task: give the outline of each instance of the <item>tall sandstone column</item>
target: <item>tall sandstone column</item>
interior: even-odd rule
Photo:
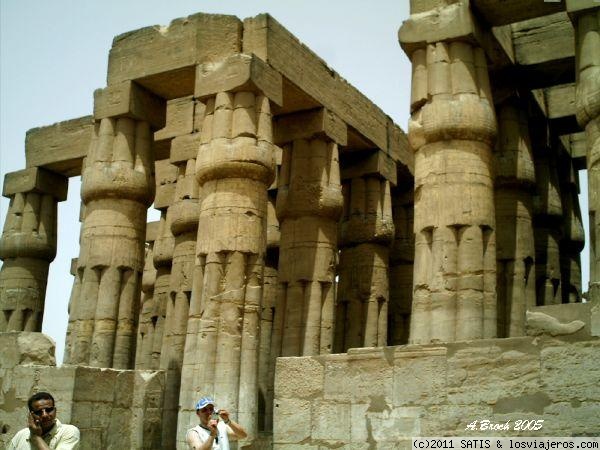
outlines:
[[[408,342],[409,336],[412,305],[414,260],[415,247],[414,242],[414,202],[412,182],[410,186],[402,185],[392,192],[392,206],[395,234],[392,248],[390,254],[389,280],[390,294],[390,302],[388,310],[388,345],[402,345]]]
[[[281,104],[282,88],[280,75],[256,58],[244,55],[234,55],[215,67],[198,67],[195,96],[206,103],[201,142],[196,161],[196,176],[200,189],[198,232],[194,283],[183,366],[178,439],[185,439],[185,428],[194,421],[192,408],[199,395],[214,395],[219,406],[228,407],[249,432],[249,441],[254,437],[257,426],[257,375],[258,371],[259,325],[266,246],[267,190],[274,177],[275,156],[273,144],[270,102]]]
[[[11,199],[4,227],[0,241],[0,257],[4,262],[0,272],[0,332],[13,331],[41,331],[49,266],[56,254],[57,236],[57,202],[66,200],[68,179],[63,176],[40,168],[34,167],[5,175],[3,195]]]
[[[337,295],[335,339],[335,348],[337,352],[345,352],[350,348],[388,346],[389,266],[390,245],[394,236],[394,228],[389,181],[375,176],[353,177],[343,183],[344,201],[344,211],[341,223],[340,244],[339,283]]]
[[[414,285],[410,343],[445,342],[496,337],[496,267],[494,199],[492,175],[492,148],[496,132],[495,118],[489,85],[486,58],[482,49],[474,41],[476,26],[466,1],[426,11],[411,10],[412,15],[402,26],[399,33],[400,42],[413,63],[409,141],[415,152],[415,238]]]
[[[151,127],[160,128],[164,122],[164,102],[130,81],[95,91],[94,117],[97,122],[82,177],[82,198],[85,208],[80,254],[78,259],[77,290],[72,296],[65,359],[65,363],[124,369],[133,367],[143,265],[147,207],[152,203],[154,196],[153,158]]]
[[[532,129],[532,138],[535,160],[535,173],[537,189],[533,198],[534,224],[536,291],[536,305],[562,304],[562,294],[560,260],[560,243],[562,235],[563,215],[563,209],[557,167],[556,150],[549,141],[545,124],[540,124]]]
[[[346,125],[329,111],[323,109],[313,112],[293,114],[277,120],[277,143],[283,145],[283,152],[276,207],[281,231],[279,262],[279,296],[276,307],[277,335],[273,340],[274,356],[306,356],[331,353],[333,344],[333,329],[335,310],[335,280],[337,260],[337,244],[338,224],[343,204],[339,167],[338,143],[345,144],[347,137]]]
[[[589,300],[600,300],[600,7],[593,1],[583,2],[567,1],[567,8],[575,28],[576,46],[577,83],[576,88],[576,116],[579,124],[585,129],[587,145],[588,197],[589,204],[590,234],[590,277]]]
[[[535,174],[532,149],[528,127],[528,120],[524,107],[516,96],[511,96],[497,107],[498,125],[498,141],[494,150],[494,160],[496,172],[495,183],[495,199],[497,230],[497,281],[498,303],[498,337],[512,337],[525,335],[525,324],[526,310],[536,305],[534,262],[535,258],[534,237],[532,224],[533,208],[532,192],[535,188]]]

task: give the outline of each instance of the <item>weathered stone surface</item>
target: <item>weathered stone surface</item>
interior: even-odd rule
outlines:
[[[2,195],[6,197],[10,197],[17,193],[34,192],[40,194],[50,194],[58,201],[66,201],[68,185],[68,179],[60,175],[42,168],[33,167],[19,171],[8,173],[5,176]]]
[[[36,365],[55,366],[56,364],[54,353],[55,351],[55,343],[51,338],[44,334],[37,332],[2,332],[0,335],[0,347],[4,349],[0,355],[0,368],[5,369],[11,369],[18,366],[29,366]]]
[[[99,121],[102,119],[114,117],[127,117],[133,119],[147,122],[155,129],[160,129],[164,127],[166,110],[164,100],[148,91],[134,82],[126,81],[118,84],[110,85],[103,89],[99,89],[94,92],[94,120]]]
[[[311,399],[315,397],[323,395],[323,387],[324,383],[323,379],[325,371],[326,360],[312,359],[293,357],[287,357],[277,359],[277,367],[276,371],[278,376],[275,380],[275,395],[277,399],[295,398],[300,399]],[[295,380],[295,383],[289,383],[290,380]]]
[[[154,133],[154,139],[158,141],[175,137],[189,134],[194,131],[194,114],[196,103],[192,95],[171,100],[166,102],[166,112],[165,127],[159,130]]]
[[[109,56],[108,71],[108,84],[112,85],[129,80],[136,80],[153,92],[170,99],[192,95],[194,87],[195,66],[204,63],[217,63],[229,55],[241,52],[242,21],[233,16],[206,14],[199,13],[186,17],[173,20],[167,27],[159,26],[147,27],[122,34],[114,38]]]
[[[52,125],[28,130],[25,141],[26,167],[43,167],[66,176],[79,176],[82,171],[82,162],[87,153],[94,128],[92,115],[61,122]]]

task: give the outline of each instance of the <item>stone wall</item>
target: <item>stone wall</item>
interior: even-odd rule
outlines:
[[[164,383],[164,371],[140,371],[105,369],[71,366],[55,367],[54,342],[42,333],[13,332],[0,334],[0,443],[4,448],[17,431],[26,426],[27,400],[34,392],[48,391],[55,397],[58,419],[65,423],[72,423],[81,430],[81,449],[160,449],[161,423]]]
[[[600,361],[600,339],[588,335],[584,341],[574,335],[558,337],[544,336],[482,340],[434,345],[410,345],[391,347],[350,349],[346,354],[280,358],[277,365],[275,388],[273,449],[368,448],[386,449],[410,447],[410,438],[417,436],[588,436],[600,434]],[[511,431],[469,431],[464,428],[473,421],[483,419],[503,424],[509,420]],[[543,419],[543,429],[536,432],[514,431],[516,420]]]

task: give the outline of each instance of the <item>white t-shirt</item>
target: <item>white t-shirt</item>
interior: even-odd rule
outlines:
[[[229,443],[228,433],[231,428],[222,421],[217,422],[217,438],[214,439],[212,448],[215,450],[230,450]],[[201,443],[203,443],[209,439],[210,433],[208,429],[204,428],[200,425],[197,426],[188,430],[186,437],[190,435],[190,433],[195,433],[199,438]]]

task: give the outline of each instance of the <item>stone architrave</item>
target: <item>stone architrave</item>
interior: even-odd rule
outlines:
[[[344,198],[344,211],[341,222],[339,276],[336,307],[335,352],[345,352],[350,348],[387,346],[389,295],[389,282],[388,278],[390,246],[394,236],[394,228],[389,181],[375,176],[366,176],[344,181],[342,187]]]
[[[569,1],[566,5],[575,29],[577,85],[575,95],[576,118],[580,126],[585,129],[587,145],[587,159],[590,244],[590,271],[589,300],[600,300],[600,151],[600,7],[594,2],[579,2]],[[578,4],[587,6],[578,11],[571,11],[571,3],[575,6]]]
[[[489,83],[486,57],[476,38],[477,24],[469,9],[468,2],[440,7],[426,13],[412,15],[402,26],[399,32],[400,42],[412,61],[411,116],[408,135],[410,144],[415,151],[415,212],[414,219],[415,241],[414,279],[410,343],[447,342],[496,337],[496,250],[494,198],[492,174],[492,149],[496,133],[496,125]],[[454,14],[459,20],[451,20]]]
[[[41,331],[49,266],[56,254],[57,236],[57,202],[66,200],[68,180],[64,176],[39,168],[35,167],[7,174],[4,182],[3,195],[11,199],[0,242],[0,258],[4,262],[0,272],[0,332],[15,331]]]
[[[412,306],[413,276],[414,254],[415,250],[414,241],[414,215],[414,200],[412,186],[408,187],[404,186],[398,187],[398,192],[392,191],[392,210],[394,223],[395,235],[390,255],[389,280],[390,294],[388,312],[388,345],[402,345],[407,343],[409,338],[411,310]]]
[[[532,148],[528,128],[528,119],[524,109],[517,97],[510,97],[497,107],[498,127],[498,139],[494,152],[494,163],[496,171],[495,184],[495,199],[497,234],[497,259],[498,333],[499,337],[516,337],[525,335],[525,312],[536,305],[534,262],[535,258],[534,237],[532,224],[533,208],[533,199],[532,192],[535,188],[535,173]]]
[[[533,206],[534,216],[533,220],[535,248],[536,300],[537,305],[546,305],[562,303],[562,294],[560,262],[560,242],[562,237],[563,209],[557,169],[556,148],[552,147],[548,141],[545,133],[539,133],[536,137],[532,134],[535,162],[535,174],[537,189],[533,199]],[[545,126],[537,129],[545,130]]]
[[[147,208],[154,199],[153,155],[151,127],[160,128],[164,122],[164,102],[130,81],[95,92],[94,116],[96,123],[82,178],[82,199],[85,204],[85,210],[78,267],[77,295],[72,297],[65,358],[66,364],[73,364],[126,369],[133,368],[143,266]]]
[[[335,312],[335,279],[338,256],[337,244],[338,224],[343,205],[339,165],[338,144],[346,144],[347,132],[345,124],[329,111],[322,109],[315,112],[293,114],[279,119],[277,123],[277,143],[282,145],[283,150],[276,205],[281,233],[279,259],[279,297],[276,305],[272,356],[302,356],[332,353]]]
[[[185,439],[185,429],[194,421],[192,407],[200,394],[216,396],[218,404],[231,409],[237,421],[244,424],[249,434],[249,442],[255,437],[257,426],[257,386],[260,314],[266,245],[267,209],[267,189],[274,178],[275,158],[272,134],[271,102],[281,104],[282,86],[281,76],[256,57],[237,54],[215,66],[197,67],[195,96],[206,104],[200,147],[197,155],[195,176],[200,188],[199,214],[194,281],[182,374],[181,407],[178,424],[178,440]]]

